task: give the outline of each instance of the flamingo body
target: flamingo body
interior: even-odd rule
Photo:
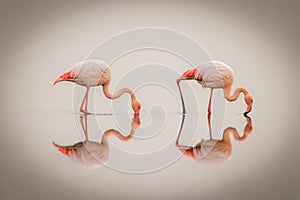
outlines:
[[[231,141],[227,142],[215,140],[203,140],[194,148],[192,148],[193,154],[193,158],[196,160],[201,161],[201,163],[210,164],[220,164],[230,160],[230,159],[232,155],[232,150]]]
[[[183,116],[180,129],[176,141],[176,145],[182,153],[186,156],[196,160],[200,163],[207,164],[221,164],[231,159],[232,155],[232,145],[230,135],[233,134],[235,140],[241,142],[246,140],[249,134],[251,134],[253,129],[252,126],[252,122],[251,117],[245,116],[247,123],[245,127],[243,136],[240,136],[235,128],[231,127],[226,128],[223,132],[222,139],[213,139],[212,134],[211,123],[210,118],[211,120],[211,116],[209,113],[208,118],[208,124],[210,135],[210,140],[201,140],[195,147],[189,146],[179,145],[179,139],[182,133],[183,125],[185,117]]]
[[[210,61],[201,64],[196,68],[189,70],[185,72],[176,80],[178,88],[180,93],[182,103],[183,111],[185,115],[185,108],[184,101],[182,93],[180,86],[180,81],[187,80],[195,80],[205,88],[210,88],[211,90],[208,106],[208,113],[211,113],[211,103],[212,99],[213,89],[218,88],[222,88],[224,92],[225,99],[231,102],[236,100],[239,96],[240,92],[244,94],[244,100],[247,105],[247,108],[243,115],[246,115],[252,110],[253,98],[246,88],[242,87],[238,87],[231,95],[232,84],[233,86],[234,75],[233,70],[227,65],[222,62],[218,61]]]
[[[70,69],[71,73],[75,79],[75,83],[76,83],[82,86],[90,87],[102,85],[104,84],[111,79],[110,71],[108,66],[104,61],[96,60],[87,60],[79,63],[75,65]]]
[[[79,142],[71,146],[62,146],[58,145],[53,142],[53,145],[60,151],[64,154],[66,155],[72,160],[85,166],[93,168],[102,166],[102,162],[104,162],[108,159],[109,155],[109,147],[108,142],[107,140],[103,141],[103,139],[101,143],[90,141]]]
[[[114,94],[109,89],[111,78],[111,73],[109,68],[107,64],[103,61],[92,59],[88,59],[90,60],[85,60],[76,64],[68,71],[59,77],[54,83],[54,85],[59,82],[64,81],[70,81],[87,88],[82,103],[80,107],[80,111],[84,113],[89,114],[88,109],[88,102],[89,88],[102,85],[103,87],[103,91],[105,96],[110,99],[114,99],[119,97],[125,93],[129,93],[131,97],[132,103],[132,109],[134,110],[134,114],[139,114],[141,106],[140,102],[136,98],[135,94],[131,89],[127,88],[123,88]]]
[[[127,141],[132,139],[136,131],[140,125],[140,120],[139,115],[134,115],[134,118],[132,119],[131,128],[130,134],[128,136],[124,136],[118,131],[114,129],[110,129],[104,132],[101,141],[102,142],[90,141],[88,137],[88,124],[87,115],[81,115],[80,120],[81,126],[85,136],[85,140],[77,143],[73,145],[69,145],[65,146],[59,145],[54,142],[52,142],[55,148],[56,148],[62,153],[68,157],[72,160],[84,166],[93,168],[102,166],[102,165],[109,157],[110,152],[109,143],[109,137],[112,135],[116,136],[119,139],[123,141]]]
[[[198,81],[202,86],[202,87],[215,88],[224,88],[224,80],[233,79],[233,70],[227,65],[219,61],[211,61],[200,64],[197,68],[194,75],[194,79]]]

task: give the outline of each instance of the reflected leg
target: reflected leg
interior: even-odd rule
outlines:
[[[207,117],[208,121],[208,124],[210,136],[210,140],[212,140],[212,136],[211,123],[211,113],[208,113]]]
[[[87,118],[86,114],[82,115],[80,117],[81,128],[82,127],[84,133],[86,140],[85,138],[86,142],[89,138],[88,137],[87,122]],[[83,117],[85,121],[83,123]]]

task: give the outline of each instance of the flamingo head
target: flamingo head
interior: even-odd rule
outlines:
[[[138,115],[134,115],[134,117],[132,121],[135,126],[138,127],[139,127],[141,123],[140,118],[140,116]]]
[[[247,115],[252,109],[252,105],[254,101],[254,100],[251,94],[249,93],[247,94],[246,94],[244,99],[246,104],[247,104],[247,108],[244,114]]]
[[[132,101],[132,108],[134,112],[135,115],[138,115],[140,111],[141,107],[141,103],[137,100],[136,99]]]
[[[67,72],[62,75],[57,79],[55,81],[53,84],[54,85],[59,82],[64,81],[70,81],[74,82],[75,80],[75,78],[72,72],[73,71],[69,71]]]

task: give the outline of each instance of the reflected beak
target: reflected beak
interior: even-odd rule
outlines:
[[[140,110],[135,110],[134,115],[139,115]]]
[[[63,148],[64,147],[58,147],[58,150],[67,156],[70,156],[71,154],[71,150]]]
[[[52,84],[54,85],[59,82],[63,81],[65,79],[61,78],[56,79],[58,80],[54,80],[56,81]]]
[[[71,155],[71,150],[67,149],[66,149],[63,147],[58,145],[54,142],[52,142],[55,147],[61,152],[66,155],[69,156]]]
[[[137,125],[139,126],[141,123],[139,114],[134,114],[133,122]]]

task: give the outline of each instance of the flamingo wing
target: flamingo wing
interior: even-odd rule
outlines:
[[[101,77],[102,74],[107,70],[108,66],[105,62],[98,60],[85,60],[73,66],[71,70],[75,75],[76,77],[76,83],[83,86],[97,86],[99,85],[99,81]]]

